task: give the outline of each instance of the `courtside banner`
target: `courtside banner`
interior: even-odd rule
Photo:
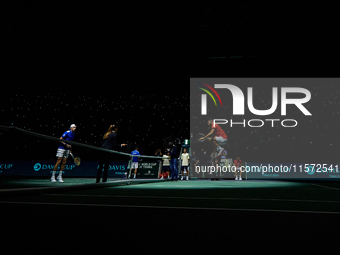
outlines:
[[[157,179],[159,175],[159,167],[160,163],[155,161],[156,162],[140,162],[138,163],[137,178],[150,179]]]
[[[8,161],[4,162],[0,161],[0,176],[17,176],[40,177],[50,177],[52,173],[54,166],[56,162],[54,161]],[[95,178],[99,164],[97,161],[82,161],[80,166],[76,166],[72,161],[68,160],[65,166],[63,173],[63,178],[72,177],[91,177]],[[125,173],[127,172],[127,168],[128,162],[110,162],[108,173],[108,178],[123,178]],[[59,171],[60,165],[58,169]]]
[[[340,148],[340,137],[339,133],[340,121],[340,78],[208,78],[190,78],[190,121],[191,143],[191,176],[199,178],[227,178],[270,179],[321,179],[340,180],[340,159],[338,155]]]

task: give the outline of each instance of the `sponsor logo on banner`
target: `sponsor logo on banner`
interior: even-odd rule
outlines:
[[[8,162],[0,161],[0,173],[4,176],[19,176],[23,175],[28,176],[36,176],[38,177],[49,176],[53,170],[56,163],[56,161],[14,161]],[[68,161],[64,169],[64,173],[66,177],[93,177],[96,175],[99,165],[99,161],[82,161],[81,165],[77,166],[70,161]],[[109,177],[123,177],[127,170],[127,162],[110,162],[109,169]],[[59,164],[57,171],[61,168]]]
[[[10,169],[13,167],[13,164],[0,164],[0,170],[3,169],[9,170]]]
[[[36,163],[33,167],[34,171],[36,171],[48,169],[53,169],[55,165],[51,164],[42,164],[38,162],[39,163]],[[66,164],[64,169],[68,170],[72,170],[75,166],[76,165],[72,165]],[[60,165],[59,164],[58,169],[60,169]]]

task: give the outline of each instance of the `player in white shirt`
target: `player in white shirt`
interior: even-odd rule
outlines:
[[[188,171],[189,159],[189,155],[186,151],[186,147],[185,149],[184,147],[183,152],[181,156],[182,164],[181,170],[182,174],[181,180],[183,180],[184,175],[183,173],[185,168],[186,172],[186,180],[189,180],[188,175]]]
[[[167,155],[164,154],[163,157],[162,175],[161,179],[165,179],[164,178],[166,172],[168,176],[168,179],[170,179],[170,152],[167,152]]]

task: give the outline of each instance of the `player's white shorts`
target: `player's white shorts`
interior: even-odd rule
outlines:
[[[217,143],[221,146],[222,145],[226,145],[228,140],[223,138],[224,137],[218,136],[215,137]]]
[[[56,157],[60,157],[67,158],[69,157],[69,150],[65,150],[65,149],[58,148],[57,152]]]
[[[137,169],[138,167],[138,162],[131,162],[131,166],[130,169]]]

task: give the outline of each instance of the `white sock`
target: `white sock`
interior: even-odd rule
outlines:
[[[59,170],[59,174],[58,177],[62,178],[62,173],[64,172],[60,171]]]
[[[50,178],[55,178],[55,173],[57,172],[53,171],[52,172],[52,177]]]

